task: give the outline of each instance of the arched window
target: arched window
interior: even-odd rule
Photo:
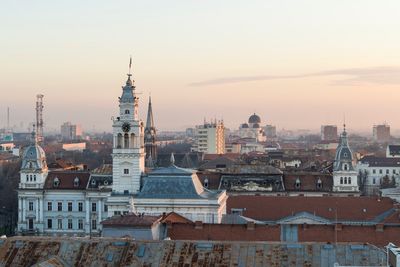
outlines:
[[[348,165],[346,164],[344,164],[344,167],[343,167],[346,172],[348,169]]]
[[[300,189],[301,183],[299,178],[297,178],[295,183],[295,187],[296,189]]]
[[[317,183],[317,188],[320,189],[322,188],[322,182],[320,178],[318,178]]]
[[[127,108],[125,111],[125,114],[130,114],[130,112]]]
[[[124,148],[129,148],[129,135],[126,133],[124,136]]]
[[[60,181],[59,178],[55,177],[53,181],[53,185],[54,187],[58,187],[60,185]]]
[[[207,178],[204,180],[204,187],[207,188],[208,188],[208,184],[209,182]]]
[[[75,177],[74,182],[74,187],[78,187],[79,185],[80,180],[79,179],[78,177]]]
[[[33,180],[36,181],[36,175],[33,175]]]
[[[131,143],[131,148],[135,148],[136,146],[136,139],[135,141],[136,138],[134,133],[132,133],[131,136],[130,145]]]
[[[347,177],[344,177],[344,184],[347,184]]]
[[[32,175],[30,175],[30,181],[34,180],[33,179]]]
[[[29,175],[26,175],[26,180],[28,183],[29,179]]]
[[[340,177],[340,184],[343,184],[343,177]]]
[[[117,148],[122,148],[122,134],[120,133],[118,133],[117,138]]]
[[[351,184],[351,177],[348,177],[348,184]]]

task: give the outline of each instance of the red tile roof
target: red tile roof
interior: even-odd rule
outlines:
[[[333,196],[317,197],[301,197],[294,196],[290,197],[284,196],[257,196],[245,195],[237,196],[231,195],[227,201],[227,213],[230,213],[232,208],[236,208],[243,209],[243,216],[262,221],[275,221],[285,217],[290,216],[303,211],[322,217],[333,220],[336,218],[341,221],[368,221],[389,210],[394,207],[393,201],[389,198],[359,197],[337,197]]]
[[[240,158],[240,154],[238,153],[227,153],[223,154],[204,154],[204,156],[203,160],[206,161],[214,160],[220,157],[224,157],[229,159],[232,160],[236,160]]]
[[[44,185],[44,189],[55,189],[68,190],[70,189],[75,190],[85,190],[90,176],[90,172],[78,171],[51,171],[53,172],[49,172],[48,177],[47,177]],[[79,181],[78,187],[74,185],[74,181],[76,177],[80,180]],[[58,178],[60,182],[58,186],[55,186],[54,183],[55,178]]]
[[[294,172],[288,173],[287,171],[284,175],[284,183],[286,191],[303,191],[307,192],[311,191],[324,192],[331,192],[333,185],[333,178],[331,174],[318,173],[312,172]],[[296,188],[296,180],[299,179],[300,183],[300,188]],[[321,182],[321,188],[318,188],[317,183],[320,178]]]

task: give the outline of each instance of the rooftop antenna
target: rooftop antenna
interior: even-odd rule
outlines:
[[[39,143],[43,142],[43,99],[44,95],[42,94],[37,94],[36,99],[36,129],[35,134],[37,142]]]
[[[343,115],[343,124],[344,132],[346,132],[346,123],[345,112]]]
[[[129,68],[128,76],[132,76],[131,72],[132,64],[132,55],[130,55]]]

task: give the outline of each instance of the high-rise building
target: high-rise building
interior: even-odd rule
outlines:
[[[61,125],[61,135],[63,140],[75,140],[80,138],[81,136],[82,138],[82,130],[81,125],[77,124],[73,124],[70,122],[65,122],[65,123]]]
[[[335,141],[338,139],[337,126],[335,125],[322,125],[321,128],[321,140],[324,141]]]
[[[390,127],[387,123],[379,125],[374,125],[373,128],[373,139],[378,142],[386,142],[390,141]]]
[[[224,130],[225,130],[224,126],[223,121],[209,122],[211,123],[204,122],[204,124],[196,126],[195,131],[195,144],[192,150],[194,151],[206,153],[211,154],[225,154],[225,135]]]

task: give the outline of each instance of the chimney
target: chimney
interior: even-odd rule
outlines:
[[[343,226],[342,223],[338,223],[336,224],[335,225],[335,230],[337,231],[341,231],[343,227],[341,226]]]
[[[376,232],[383,232],[384,230],[384,224],[380,223],[375,225],[377,226],[374,228],[376,228]]]

